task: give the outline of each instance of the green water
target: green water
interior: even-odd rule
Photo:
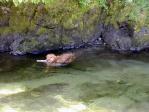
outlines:
[[[36,63],[36,59],[43,59],[43,57],[30,57],[32,56],[24,57],[16,57],[5,54],[0,54],[0,112],[148,112],[149,108],[149,60],[148,55],[142,54],[130,56],[123,56],[117,55],[110,53],[101,53],[96,50],[83,50],[81,55],[75,62],[70,65],[66,67],[60,68],[47,68],[44,64]]]

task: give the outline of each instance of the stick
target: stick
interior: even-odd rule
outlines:
[[[36,62],[47,63],[47,60],[36,60]]]

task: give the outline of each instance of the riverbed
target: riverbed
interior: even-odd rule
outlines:
[[[142,54],[118,55],[120,54],[105,52],[98,52],[98,50],[92,49],[81,50],[82,53],[78,57],[75,62],[65,67],[61,67],[57,68],[49,67],[42,63],[37,63],[35,59],[44,59],[44,56],[12,56],[8,54],[0,54],[0,112],[148,112],[149,108],[149,55],[144,53]]]

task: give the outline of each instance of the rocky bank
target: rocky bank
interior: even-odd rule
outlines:
[[[0,52],[8,52],[14,55],[22,55],[30,53],[33,54],[38,54],[50,51],[57,50],[65,50],[96,46],[100,48],[108,49],[120,52],[121,53],[140,52],[140,51],[149,49],[149,27],[143,27],[138,31],[135,30],[134,25],[130,24],[129,21],[124,21],[116,24],[117,26],[110,24],[106,24],[104,21],[105,17],[102,9],[95,5],[85,8],[81,9],[77,3],[68,1],[70,2],[53,3],[51,6],[47,7],[44,3],[40,3],[36,4],[32,3],[23,3],[18,6],[15,6],[12,1],[7,4],[0,2]]]

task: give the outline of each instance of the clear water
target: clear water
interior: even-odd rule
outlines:
[[[149,108],[149,60],[148,55],[141,54],[141,55],[126,56],[122,56],[110,53],[101,53],[96,50],[87,49],[82,51],[82,55],[73,63],[67,67],[57,68],[47,68],[44,64],[36,63],[36,59],[43,59],[43,57],[15,57],[5,54],[0,54],[0,112],[148,112]]]

